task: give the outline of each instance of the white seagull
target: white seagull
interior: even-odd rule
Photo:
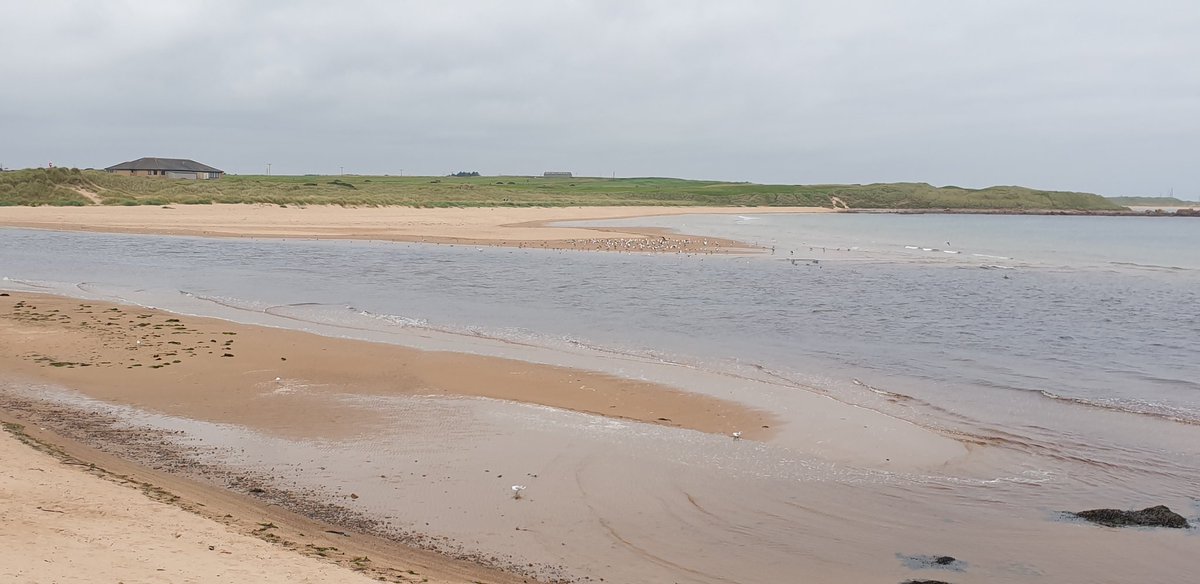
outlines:
[[[740,440],[742,436],[742,432],[740,431],[736,431],[731,434],[732,438],[735,440]]]
[[[526,487],[522,485],[513,485],[511,488],[513,492],[513,499],[522,499],[522,494],[521,496],[522,491],[526,489]]]

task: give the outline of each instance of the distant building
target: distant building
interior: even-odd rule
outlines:
[[[563,178],[569,178],[573,177],[572,172],[556,171],[546,171],[543,175],[544,177]]]
[[[136,160],[122,163],[105,168],[107,172],[132,176],[161,176],[166,178],[204,180],[219,179],[224,175],[224,171],[187,159],[159,158],[147,157]]]

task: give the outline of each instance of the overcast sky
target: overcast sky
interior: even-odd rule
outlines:
[[[747,1],[600,0],[184,2],[5,1],[0,6],[0,163],[8,167],[45,166],[101,167],[144,156],[187,157],[236,173],[277,173],[443,174],[464,169],[489,174],[538,174],[548,169],[588,175],[670,176],[784,183],[917,181],[975,187],[1008,183],[1116,195],[1200,195],[1200,1],[1009,0]]]

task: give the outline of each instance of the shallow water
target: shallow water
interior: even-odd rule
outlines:
[[[961,581],[1024,581],[1039,573],[1049,581],[1099,581],[1124,569],[1121,548],[1151,555],[1195,546],[1194,535],[1117,533],[1056,521],[1056,511],[1097,506],[1141,507],[1163,502],[1193,517],[1200,458],[1200,353],[1200,252],[1200,222],[1179,219],[1032,217],[820,215],[668,218],[635,222],[775,245],[775,252],[756,257],[656,256],[377,243],[226,240],[0,230],[0,286],[121,299],[183,311],[360,337],[397,330],[433,337],[446,332],[462,350],[484,352],[484,340],[501,339],[512,355],[560,363],[578,349],[616,356],[609,363],[581,360],[637,377],[648,373],[634,362],[665,361],[827,394],[969,438],[973,454],[947,468],[917,473],[862,470],[795,455],[786,444],[761,446],[768,457],[799,464],[760,467],[751,479],[735,470],[747,460],[685,462],[699,440],[715,452],[727,452],[733,442],[674,435],[599,434],[575,414],[471,402],[378,404],[373,407],[440,408],[440,417],[475,429],[446,439],[480,456],[438,462],[458,496],[486,500],[495,494],[469,480],[480,461],[512,459],[512,473],[556,462],[555,481],[574,475],[580,485],[555,484],[550,492],[576,494],[518,509],[551,518],[590,512],[591,520],[573,535],[548,526],[540,539],[500,532],[501,523],[473,522],[480,509],[393,506],[378,512],[436,525],[456,541],[476,535],[476,546],[571,566],[575,573],[651,574],[644,581],[778,581],[805,569],[845,578],[900,578],[894,554],[973,554],[973,562]],[[1158,580],[1178,580],[1196,569],[1195,560],[1158,556]],[[294,478],[324,484],[332,491],[385,489],[365,479],[344,485],[309,469]],[[1061,537],[1112,553],[1102,562],[1078,547],[1042,545]],[[396,439],[379,438],[399,459],[410,454]],[[351,445],[331,450],[357,469]],[[285,456],[273,448],[252,464]]]

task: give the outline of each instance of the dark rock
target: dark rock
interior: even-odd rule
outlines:
[[[903,584],[950,584],[943,581],[935,580],[909,580],[902,583]]]
[[[1189,528],[1190,524],[1184,517],[1171,511],[1168,507],[1160,505],[1137,511],[1129,511],[1113,509],[1098,509],[1079,512],[1073,515],[1092,522],[1110,527],[1141,526],[1176,528]]]
[[[907,567],[914,570],[935,569],[955,571],[960,572],[966,569],[967,563],[951,556],[921,555],[911,555],[897,554],[897,558]]]

